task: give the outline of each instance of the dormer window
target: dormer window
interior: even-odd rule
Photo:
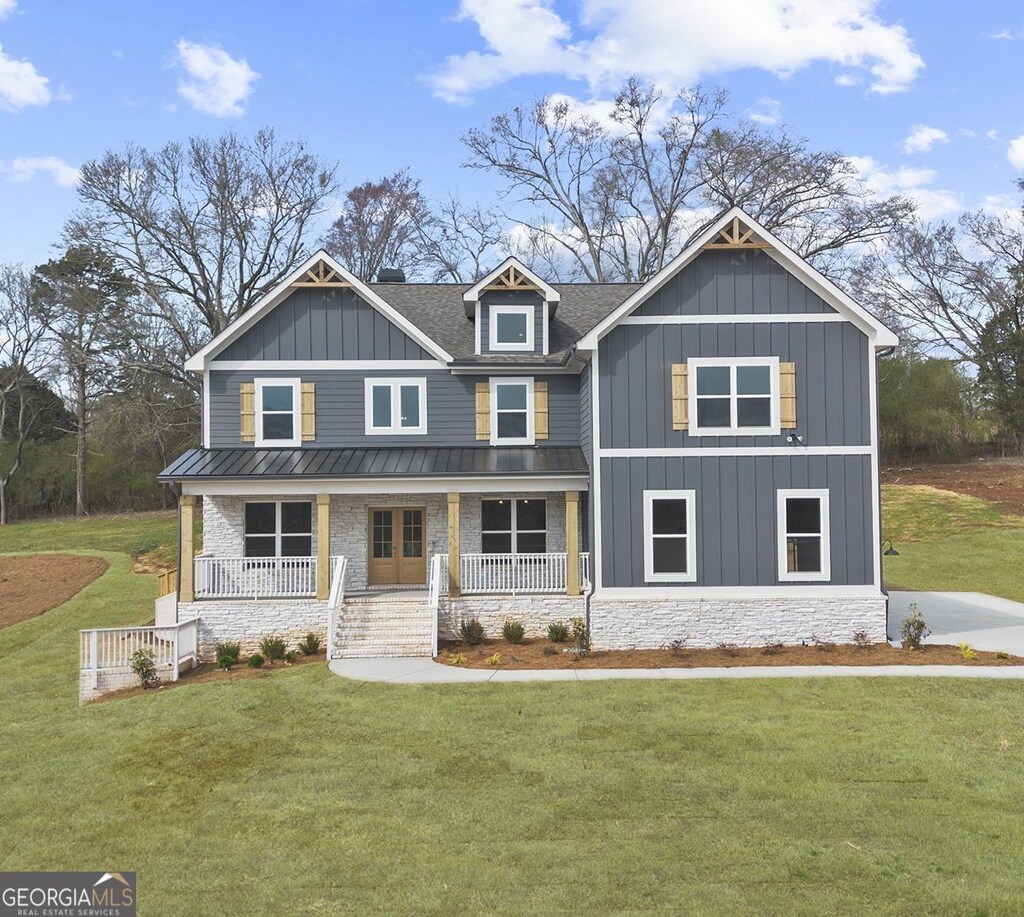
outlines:
[[[531,305],[491,305],[489,310],[490,314],[490,334],[489,343],[491,351],[534,351],[534,343],[535,307]]]

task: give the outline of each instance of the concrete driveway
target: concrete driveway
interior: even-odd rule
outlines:
[[[898,642],[900,638],[900,626],[907,616],[911,603],[917,603],[931,633],[925,642],[945,644],[968,643],[977,650],[1002,651],[1024,656],[1024,604],[980,593],[962,592],[914,592],[890,591],[889,640]]]

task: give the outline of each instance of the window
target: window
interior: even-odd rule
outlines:
[[[830,579],[829,516],[829,495],[827,490],[779,490],[778,495],[778,525],[779,581],[825,581]]]
[[[493,305],[489,307],[490,349],[508,351],[534,351],[534,341],[535,306]]]
[[[365,434],[370,435],[423,434],[427,433],[426,410],[426,380],[422,378],[398,378],[392,379],[366,378],[365,383]]]
[[[695,490],[645,490],[643,495],[644,503],[644,544],[645,580],[649,582],[696,582]]]
[[[312,557],[312,503],[308,501],[282,501],[278,502],[246,502],[244,509],[244,545],[246,557]]]
[[[738,358],[727,360],[701,358],[688,361],[690,384],[690,406],[689,429],[694,435],[763,434],[776,434],[780,432],[778,394],[779,362],[777,358]]]
[[[300,379],[256,379],[255,384],[256,406],[256,432],[255,445],[260,446],[301,446],[301,433],[299,419],[300,393]]]
[[[483,553],[517,554],[528,553],[546,553],[546,499],[490,499],[481,501],[481,548]]]
[[[527,379],[490,379],[490,395],[491,417],[490,422],[491,444],[512,445],[532,445],[535,439],[534,424],[534,389],[533,378]]]

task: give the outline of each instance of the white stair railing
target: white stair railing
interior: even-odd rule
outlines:
[[[441,589],[442,556],[445,561],[443,566],[447,577],[447,555],[436,554],[431,557],[428,585],[428,605],[431,611],[432,625],[431,643],[432,647],[432,656],[436,658],[438,651],[438,617]]]
[[[333,650],[338,621],[338,612],[344,600],[344,582],[347,569],[347,557],[341,556],[332,559],[333,574],[328,602],[328,617],[326,641],[326,657],[328,661],[334,658]]]
[[[92,689],[98,688],[100,673],[130,668],[133,655],[140,649],[152,650],[157,671],[168,667],[173,681],[178,681],[182,662],[191,661],[193,666],[198,663],[198,616],[172,625],[156,627],[127,627],[80,630],[80,669],[90,672]]]

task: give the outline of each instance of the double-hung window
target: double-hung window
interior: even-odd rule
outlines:
[[[643,494],[645,582],[695,582],[696,575],[695,490],[645,490]]]
[[[826,581],[830,579],[829,510],[829,492],[821,489],[778,490],[777,502],[778,550],[778,576],[780,581]]]
[[[481,548],[484,554],[507,554],[546,553],[546,499],[488,499],[481,502]]]
[[[777,358],[698,358],[688,361],[690,418],[689,430],[692,435],[737,435],[778,434],[780,430],[779,389],[779,362]]]
[[[490,441],[492,445],[533,445],[535,440],[534,418],[534,379],[492,378],[490,382],[490,408],[491,412],[490,425]]]
[[[365,383],[365,434],[373,435],[425,434],[427,430],[426,378],[366,378]]]
[[[246,502],[244,508],[244,554],[250,558],[277,557],[312,557],[312,504],[308,501],[270,501],[264,502]]]
[[[534,351],[534,341],[535,306],[530,305],[490,305],[489,310],[489,346],[491,351]]]
[[[255,409],[256,417],[255,446],[280,447],[297,446],[301,445],[300,417],[299,413],[301,384],[299,379],[255,379]]]

